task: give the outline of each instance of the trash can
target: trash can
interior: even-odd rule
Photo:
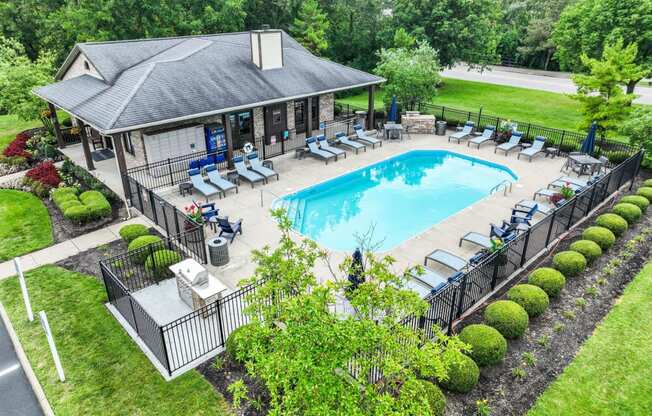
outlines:
[[[438,121],[436,124],[436,135],[443,136],[447,135],[446,134],[447,122],[445,121]]]
[[[229,262],[228,243],[226,239],[221,237],[216,237],[208,240],[207,242],[209,253],[210,263],[214,266],[221,266],[226,264]]]

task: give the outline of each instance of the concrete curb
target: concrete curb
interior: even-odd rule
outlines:
[[[34,372],[25,353],[3,305],[0,301],[0,316],[3,320],[9,334],[15,350],[22,367],[38,400],[43,411],[46,416],[53,416],[55,415],[48,401],[43,389]]]

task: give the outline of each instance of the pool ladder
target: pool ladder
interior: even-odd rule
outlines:
[[[504,196],[507,196],[508,192],[511,193],[512,191],[513,182],[512,182],[508,180],[504,180],[490,190],[490,195],[494,193],[499,191],[502,186],[504,189]]]

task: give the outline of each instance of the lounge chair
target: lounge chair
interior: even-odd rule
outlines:
[[[275,176],[278,181],[279,177],[279,174],[273,170],[268,168],[264,166],[258,157],[256,151],[247,155],[248,160],[250,165],[250,170],[251,170],[265,177],[266,181],[270,178]]]
[[[242,234],[242,219],[240,219],[235,222],[229,222],[227,218],[218,218],[218,224],[221,230],[219,234],[220,237],[224,235],[229,240],[232,244],[237,233]]]
[[[469,145],[472,144],[476,145],[478,149],[479,149],[481,145],[489,141],[495,140],[494,139],[494,135],[495,131],[493,127],[485,127],[481,136],[478,136],[471,139],[467,142],[467,146],[471,146]]]
[[[411,279],[407,281],[405,287],[415,291],[423,298],[443,288],[447,283],[448,278],[433,270],[428,268],[424,268],[424,274],[418,275],[413,273],[410,275]]]
[[[238,194],[238,186],[227,180],[222,177],[217,169],[216,165],[209,165],[205,167],[205,171],[211,183],[221,190],[223,196],[225,196],[227,191],[234,189]]]
[[[310,137],[306,139],[306,144],[309,150],[309,154],[323,160],[328,164],[328,160],[335,158],[337,161],[337,157],[335,154],[322,150],[317,147],[316,139],[314,137]]]
[[[200,169],[191,169],[187,171],[194,189],[195,189],[205,197],[207,202],[210,196],[216,195],[220,195],[221,191],[217,188],[205,182],[199,170]]]
[[[585,187],[594,181],[598,179],[598,177],[592,178],[587,181],[578,178],[574,178],[567,176],[561,176],[549,184],[548,188],[554,187],[559,188],[567,185],[581,187]]]
[[[360,149],[363,149],[366,153],[366,145],[349,139],[344,132],[339,132],[335,134],[336,139],[336,143],[345,146],[354,150],[357,155]]]
[[[506,155],[513,150],[521,147],[520,141],[524,135],[519,132],[513,132],[508,142],[500,144],[495,147],[494,152],[495,153],[499,150],[503,151]]]
[[[531,147],[521,150],[516,158],[519,159],[521,155],[528,156],[530,163],[533,157],[539,154],[544,152],[544,147],[546,138],[542,136],[537,136],[534,141]]]
[[[515,204],[515,208],[530,209],[535,206],[537,207],[537,211],[545,215],[549,214],[554,208],[547,204],[532,200],[522,200]]]
[[[462,130],[453,134],[448,137],[448,141],[451,142],[451,140],[456,140],[458,144],[463,140],[470,138],[472,135],[473,129],[475,125],[473,122],[467,121],[464,126]]]
[[[356,134],[357,140],[369,145],[372,145],[372,148],[374,148],[376,144],[380,144],[381,148],[382,146],[382,141],[368,135],[367,134],[362,128],[362,126],[358,125],[354,125],[353,127]]]
[[[239,156],[234,158],[233,159],[234,164],[239,177],[249,182],[253,188],[255,183],[260,182],[266,182],[266,178],[258,173],[248,170],[245,165],[243,157]]]
[[[424,266],[427,266],[428,261],[432,261],[439,264],[449,268],[455,271],[459,271],[463,269],[467,264],[466,260],[456,255],[445,250],[437,249],[425,257],[424,262]]]
[[[559,193],[557,190],[545,188],[540,189],[534,193],[533,198],[535,201],[537,197],[545,197],[549,198],[558,193]]]
[[[492,248],[491,238],[498,238],[505,242],[507,242],[512,239],[517,235],[517,230],[515,225],[509,225],[503,228],[497,226],[491,223],[490,235],[489,236],[476,232],[469,232],[462,237],[458,243],[461,248],[462,242],[466,242],[477,245],[483,248]]]
[[[334,154],[336,155],[336,159],[343,155],[345,159],[346,157],[346,153],[344,150],[333,147],[328,143],[328,141],[324,135],[317,135],[316,139],[319,145],[320,149]]]

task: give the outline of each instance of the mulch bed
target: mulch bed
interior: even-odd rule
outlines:
[[[468,394],[447,393],[447,415],[473,415],[476,411],[476,400],[487,400],[493,415],[524,415],[543,392],[563,371],[572,360],[584,341],[591,335],[598,324],[608,313],[624,289],[648,260],[651,252],[652,234],[652,219],[649,213],[636,226],[629,229],[606,254],[597,259],[581,276],[567,279],[567,284],[559,297],[552,299],[548,310],[541,316],[531,319],[529,327],[522,339],[508,341],[508,351],[502,363],[482,369],[479,384]],[[529,272],[537,267],[551,267],[552,254],[565,250],[581,233],[582,229],[594,224],[592,217],[562,241],[545,258],[541,258],[510,284],[489,300],[487,304],[498,298],[504,298],[504,293],[516,283],[526,283]],[[614,273],[605,274],[605,266],[620,255],[626,242],[638,235],[644,230],[648,231],[644,240],[637,245],[631,258],[616,267]],[[466,325],[483,322],[483,307],[465,319],[456,329],[457,333]],[[534,353],[537,363],[527,366],[522,358],[525,352]],[[511,371],[519,366],[526,371],[525,377],[515,377]],[[592,294],[592,288],[596,288],[598,293]]]
[[[58,266],[72,271],[96,277],[100,281],[102,281],[101,273],[99,263],[101,261],[127,252],[127,244],[122,240],[115,240],[113,242],[99,246],[77,254],[54,264]]]
[[[51,220],[53,231],[53,236],[56,244],[88,233],[105,227],[109,225],[121,222],[126,215],[124,208],[124,203],[121,201],[111,202],[112,212],[109,217],[83,224],[77,224],[65,218],[61,212],[49,198],[45,198],[41,200],[48,210]]]

